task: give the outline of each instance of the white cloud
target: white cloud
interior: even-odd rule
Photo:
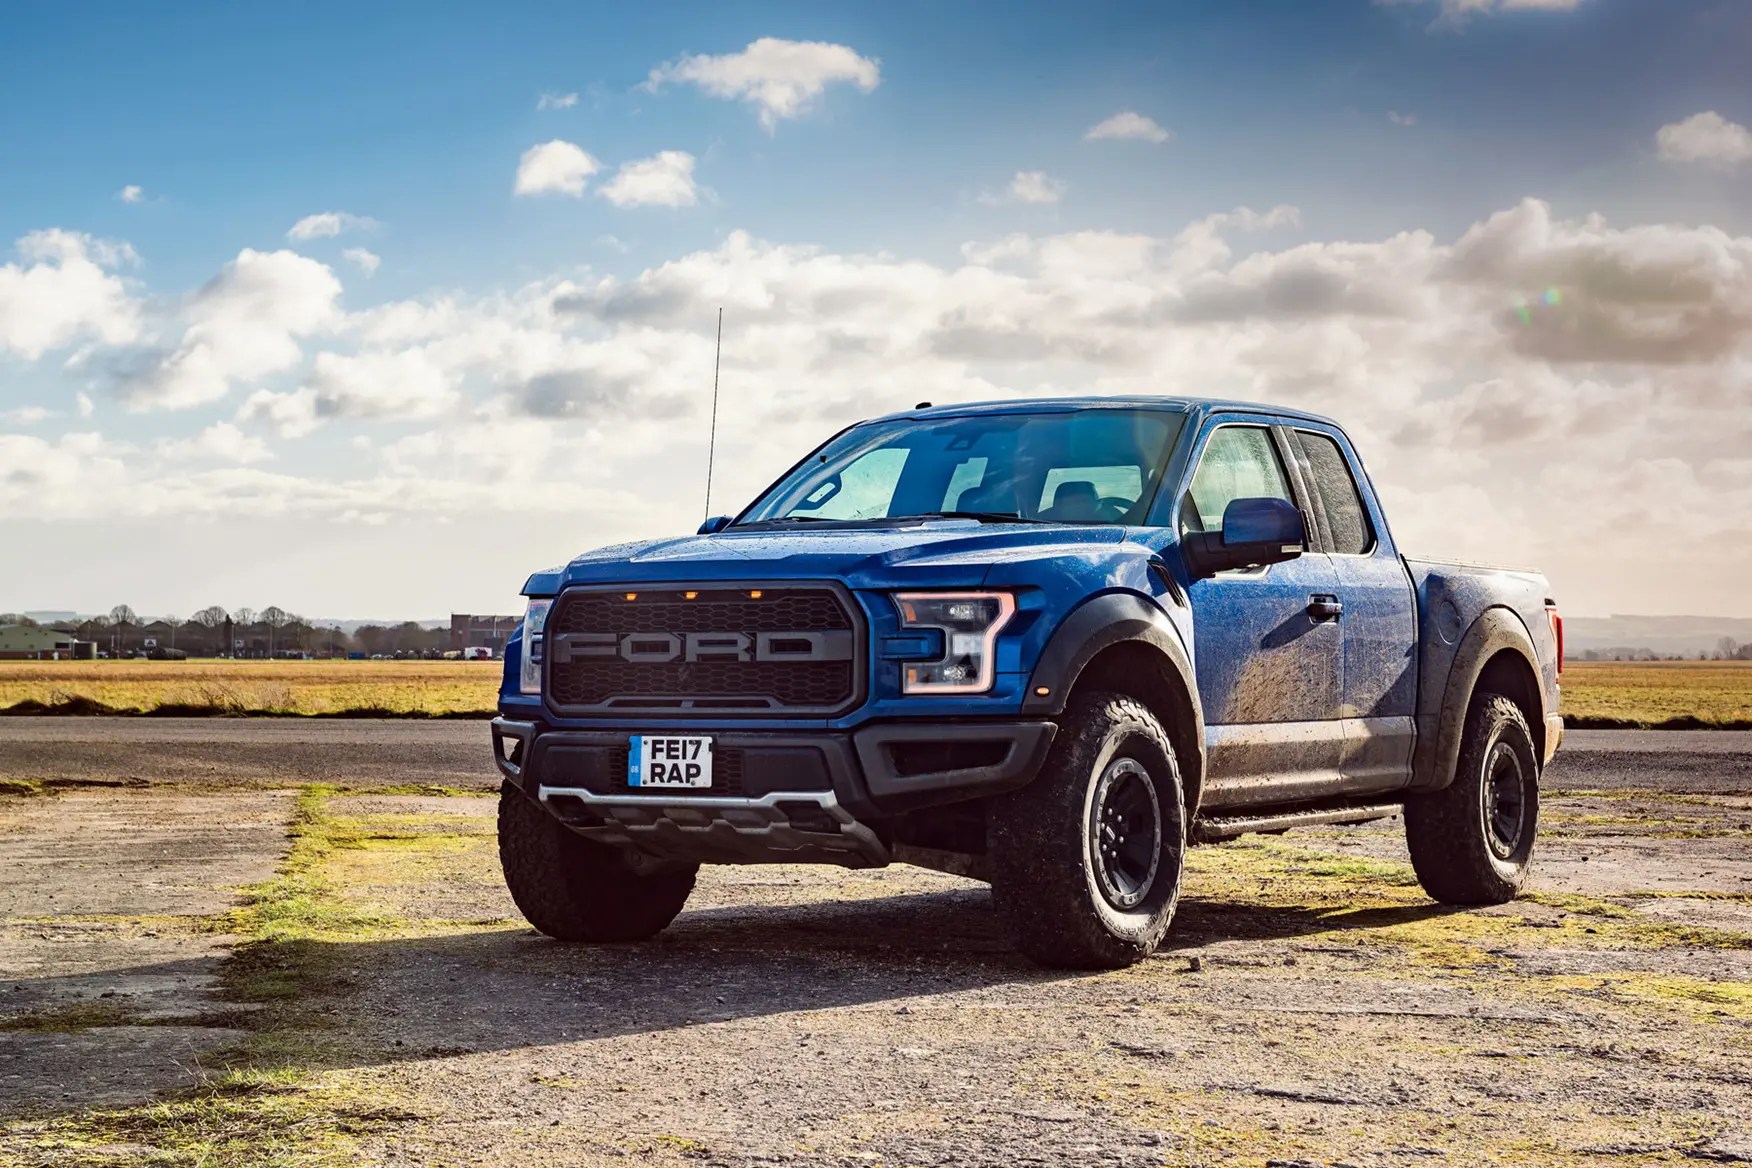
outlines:
[[[580,99],[577,92],[563,94],[545,93],[539,98],[536,107],[538,111],[562,110],[575,107]]]
[[[156,444],[155,450],[160,458],[176,463],[211,462],[238,465],[270,460],[275,457],[263,439],[246,434],[232,423],[221,421],[208,426],[192,438],[177,440],[163,440]]]
[[[1060,201],[1066,185],[1042,171],[1019,171],[1013,177],[1008,187],[1001,193],[986,192],[980,196],[980,201],[988,205],[999,205],[1005,203],[1016,203],[1034,205],[1050,205]]]
[[[245,249],[190,300],[183,313],[186,326],[178,344],[170,352],[149,355],[122,375],[122,397],[134,408],[183,409],[222,399],[236,381],[249,381],[294,368],[303,357],[300,339],[330,329],[339,319],[338,298],[342,287],[327,265],[289,251],[261,252]]]
[[[0,433],[0,467],[8,468],[0,478],[0,514],[59,516],[85,511],[93,502],[115,498],[127,480],[127,468],[97,433],[69,433],[54,441],[33,436]]]
[[[316,355],[310,376],[300,388],[288,392],[256,391],[239,412],[239,420],[266,423],[288,438],[307,435],[334,419],[414,419],[435,417],[457,403],[458,370],[448,365],[439,352],[424,348],[350,354],[323,352]]]
[[[746,101],[759,107],[761,124],[771,132],[779,120],[795,118],[813,108],[829,83],[848,83],[868,94],[880,81],[879,61],[864,57],[845,45],[821,42],[801,42],[763,36],[741,52],[722,55],[687,55],[652,69],[645,86],[655,91],[665,83],[692,83],[713,97]]]
[[[1440,0],[1440,12],[1432,27],[1458,29],[1474,16],[1519,11],[1538,11],[1569,12],[1581,7],[1585,0]],[[1384,0],[1388,3],[1404,2],[1404,0]]]
[[[81,340],[93,340],[108,344],[125,344],[135,339],[141,330],[140,307],[123,279],[112,270],[138,261],[130,246],[58,229],[28,233],[15,246],[23,262],[0,265],[0,354],[9,351],[31,361]]]
[[[143,198],[143,191],[140,186],[131,184],[125,186],[117,193],[116,198],[120,201],[127,204],[135,204],[141,202]]]
[[[324,238],[334,238],[347,231],[375,228],[378,224],[374,219],[345,212],[330,211],[309,215],[297,221],[286,233],[289,239],[300,241]]]
[[[1085,140],[1129,139],[1159,143],[1169,140],[1170,133],[1151,118],[1131,110],[1126,110],[1115,114],[1092,127],[1084,135]]]
[[[650,158],[623,164],[611,180],[599,188],[598,193],[616,206],[625,207],[657,205],[675,207],[695,205],[697,192],[693,176],[695,158],[684,151],[665,150]]]
[[[1656,135],[1657,147],[1662,158],[1679,162],[1698,162],[1721,167],[1733,167],[1752,160],[1752,131],[1712,110],[1698,113],[1679,122],[1661,126]]]
[[[25,406],[6,411],[0,411],[0,423],[23,425],[33,425],[54,416],[54,412],[40,406]]]
[[[76,411],[80,418],[90,418],[95,411],[95,403],[89,395],[83,392],[75,394]]]
[[[342,255],[343,259],[359,268],[368,277],[374,275],[381,265],[381,257],[367,249],[360,247],[342,249]]]
[[[1619,225],[1524,200],[1447,237],[1416,229],[1376,238],[1309,238],[1294,208],[1235,208],[1156,234],[1088,230],[973,240],[948,262],[758,240],[743,232],[623,278],[574,272],[480,299],[430,295],[344,314],[335,306],[293,346],[314,350],[258,383],[231,425],[242,435],[306,435],[294,472],[179,462],[89,434],[0,436],[0,515],[29,519],[234,515],[349,521],[545,511],[593,517],[571,549],[691,528],[696,520],[717,306],[726,308],[721,433],[717,496],[741,503],[812,443],[849,421],[910,403],[1044,394],[1187,393],[1281,402],[1339,417],[1365,452],[1405,549],[1543,566],[1568,610],[1742,611],[1752,546],[1752,236],[1674,224]],[[1625,545],[1673,548],[1674,570],[1657,581],[1627,580],[1620,563]],[[186,331],[202,295],[175,309]],[[38,250],[57,255],[76,245],[45,241]],[[176,437],[200,438],[207,419]]]
[[[530,148],[521,156],[513,193],[523,196],[551,193],[582,197],[588,179],[600,170],[600,163],[580,147],[570,142],[556,139]]]
[[[1415,114],[1401,112],[1396,110],[1388,110],[1387,119],[1395,125],[1409,127],[1417,124],[1418,119]]]

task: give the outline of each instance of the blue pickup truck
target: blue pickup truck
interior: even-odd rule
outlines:
[[[997,910],[1022,952],[1050,967],[1114,968],[1146,957],[1166,935],[1179,894],[1185,848],[1250,833],[1403,816],[1411,858],[1425,891],[1448,904],[1503,903],[1522,889],[1536,834],[1540,772],[1559,746],[1562,624],[1540,574],[1421,559],[1400,552],[1362,462],[1338,424],[1307,412],[1233,402],[1129,397],[1025,400],[915,409],[848,427],[802,459],[738,516],[709,519],[696,535],[606,547],[527,580],[528,616],[508,645],[493,748],[503,780],[499,818],[501,863],[516,904],[539,931],[566,941],[629,941],[656,934],[683,908],[701,863],[812,862],[863,868],[903,861],[990,881]]]

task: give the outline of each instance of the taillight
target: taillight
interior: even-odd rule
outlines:
[[[1556,647],[1556,655],[1557,675],[1562,676],[1564,665],[1564,641],[1563,622],[1555,602],[1548,600],[1545,607],[1546,612]]]

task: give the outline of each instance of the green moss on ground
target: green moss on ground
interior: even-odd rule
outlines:
[[[0,1017],[0,1031],[47,1033],[75,1032],[98,1027],[138,1024],[142,1021],[136,1013],[122,1004],[109,1001],[77,1001],[48,1008]],[[186,1020],[179,1020],[177,1024],[186,1024]]]

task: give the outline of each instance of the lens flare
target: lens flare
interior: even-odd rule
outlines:
[[[1535,311],[1542,309],[1560,307],[1564,301],[1561,289],[1553,286],[1538,294],[1537,298],[1531,302],[1524,296],[1516,296],[1513,306],[1513,312],[1523,326],[1531,326],[1534,322]]]

